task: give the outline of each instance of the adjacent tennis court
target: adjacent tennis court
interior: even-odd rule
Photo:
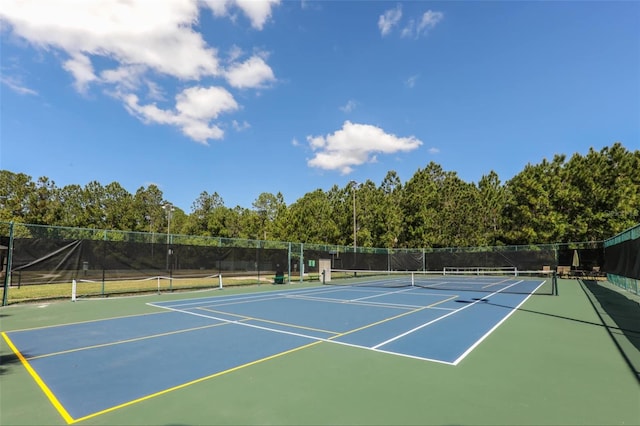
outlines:
[[[157,423],[150,414],[141,418],[125,414],[161,400],[184,414],[174,419],[178,423],[224,424],[237,423],[440,423],[444,414],[428,413],[418,407],[402,415],[390,406],[387,415],[376,418],[377,408],[362,414],[362,398],[370,398],[371,390],[366,388],[337,406],[335,400],[348,378],[342,376],[339,383],[328,384],[317,376],[325,374],[336,379],[335,370],[354,376],[347,387],[372,385],[379,388],[380,397],[368,402],[373,405],[386,404],[391,390],[420,402],[426,395],[433,404],[433,393],[461,380],[457,371],[465,366],[467,358],[476,358],[468,367],[475,368],[493,352],[497,364],[519,362],[522,372],[542,363],[552,370],[558,361],[552,352],[530,365],[527,357],[517,361],[506,354],[540,337],[535,330],[545,323],[562,318],[569,327],[578,324],[565,315],[539,312],[534,317],[527,313],[538,304],[556,306],[564,297],[555,297],[544,289],[554,287],[553,276],[544,274],[478,273],[473,276],[418,276],[414,274],[359,274],[332,282],[339,285],[305,286],[264,286],[232,295],[228,290],[113,300],[68,302],[41,307],[41,312],[67,304],[68,310],[85,312],[82,316],[91,317],[84,306],[103,304],[125,305],[109,315],[104,310],[98,318],[67,321],[58,317],[52,325],[3,330],[4,340],[64,423]],[[254,391],[271,378],[273,389],[292,398],[290,388],[283,393],[282,386],[292,378],[299,380],[302,367],[308,377],[293,386],[299,392],[308,392],[327,411],[324,416],[310,413],[306,404],[290,406],[288,414],[272,412],[274,395],[262,395],[256,400]],[[189,412],[194,402],[184,394],[217,383],[224,387],[208,398],[211,405],[198,408],[208,413],[206,420]],[[485,399],[477,383],[458,390],[458,411]],[[519,340],[507,343],[518,321],[495,339],[491,335],[509,324],[514,316],[538,323],[527,332],[520,330]],[[507,417],[476,413],[477,424],[508,417],[514,424],[520,418],[517,410]],[[433,375],[416,395],[411,371],[423,379]],[[504,376],[485,383],[490,394],[503,387]],[[562,423],[563,417],[551,410],[548,423]],[[547,353],[554,346],[539,339],[535,345]],[[527,394],[535,379],[530,384],[523,380],[515,386]],[[372,373],[369,368],[384,365],[389,374]],[[619,413],[621,419],[635,418],[629,410]],[[464,415],[448,413],[450,419],[475,418]],[[400,383],[388,382],[395,372],[395,380],[406,380],[407,389]],[[546,418],[524,415],[524,423]],[[547,404],[552,407],[559,403],[550,401],[555,391],[546,395]],[[230,398],[244,403],[220,406]],[[509,351],[496,353],[496,343]],[[301,360],[311,356],[311,362],[301,367]],[[550,339],[557,330],[548,330],[544,334]],[[552,350],[558,355],[564,354],[568,348]],[[238,378],[242,384],[223,385]],[[365,380],[361,368],[373,375]],[[489,363],[484,366],[495,372],[495,364]],[[537,405],[537,397],[527,403]],[[248,374],[252,381],[242,383]],[[3,385],[3,399],[8,389]],[[540,405],[541,412],[550,409]]]

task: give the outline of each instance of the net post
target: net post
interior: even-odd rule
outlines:
[[[223,289],[222,276],[221,274],[218,274],[219,282],[219,287],[217,287],[221,290]]]
[[[161,293],[160,288],[160,276],[155,277],[157,278],[157,293],[159,294]]]
[[[73,279],[72,282],[72,294],[71,301],[74,302],[76,301],[77,289],[77,283],[76,279]]]
[[[414,287],[415,287],[415,272],[411,272],[411,286]]]
[[[554,269],[554,271],[552,271],[552,293],[554,296],[558,296],[558,286],[557,277],[557,273]]]

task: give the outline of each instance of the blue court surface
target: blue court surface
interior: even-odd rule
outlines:
[[[66,421],[72,423],[242,368],[318,344],[337,344],[456,366],[527,299],[530,295],[496,292],[444,291],[413,287],[399,288],[378,288],[322,286],[309,288],[179,300],[150,304],[158,308],[157,313],[35,329],[6,332],[5,338]]]

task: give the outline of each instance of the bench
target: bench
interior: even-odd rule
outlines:
[[[558,276],[558,277],[563,278],[569,277],[571,274],[571,266],[557,266],[557,268],[556,272]]]

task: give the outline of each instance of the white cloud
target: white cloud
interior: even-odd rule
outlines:
[[[444,18],[444,14],[441,12],[436,12],[429,10],[424,13],[417,27],[418,33],[426,32],[431,29],[432,29]]]
[[[428,33],[432,29],[440,22],[444,19],[444,13],[428,10],[422,16],[418,21],[414,19],[409,20],[408,24],[402,29],[401,34],[402,37],[413,37],[417,38]]]
[[[280,0],[263,0],[259,1],[255,0],[203,0],[211,9],[215,16],[222,17],[232,16],[230,10],[232,6],[237,6],[249,19],[252,25],[255,29],[262,30],[266,22],[271,16],[271,12],[272,8],[280,3]]]
[[[396,9],[390,9],[384,12],[384,14],[379,17],[378,23],[378,27],[380,30],[382,36],[388,35],[391,31],[399,22],[402,16],[401,6],[397,5]]]
[[[152,81],[148,81],[146,82],[147,90],[147,96],[149,99],[156,100],[165,100],[164,94],[164,90],[162,89],[160,85]]]
[[[387,133],[381,128],[372,125],[352,123],[346,120],[341,129],[326,136],[308,136],[307,140],[311,149],[315,152],[315,156],[307,162],[309,166],[329,170],[339,170],[343,175],[351,172],[354,166],[377,161],[376,154],[391,154],[397,152],[407,152],[418,148],[423,143],[413,136],[407,137],[400,137]]]
[[[259,88],[263,87],[268,83],[274,81],[275,77],[271,68],[266,63],[263,58],[254,55],[245,62],[234,64],[226,71],[225,75],[227,80],[231,86],[239,89],[250,88]]]
[[[224,136],[224,132],[218,125],[210,123],[222,113],[235,111],[239,108],[232,96],[226,89],[219,87],[191,87],[183,91],[176,96],[175,110],[160,109],[156,104],[141,105],[138,97],[134,94],[125,95],[123,99],[128,111],[145,122],[149,123],[166,124],[179,127],[183,134],[206,145],[208,139],[220,139]]]
[[[239,59],[244,53],[241,47],[237,46],[238,45],[234,45],[229,49],[228,54],[228,62],[232,63]]]
[[[85,55],[77,53],[72,56],[72,58],[63,63],[63,68],[72,74],[75,80],[74,85],[79,93],[85,93],[90,83],[98,79],[97,78],[93,71],[93,67],[89,58]]]
[[[220,113],[237,110],[238,105],[231,94],[226,89],[219,87],[210,87],[206,88],[200,87],[193,87],[185,90],[176,96],[176,109],[182,115],[198,119],[210,119],[217,118]]]
[[[276,79],[264,56],[254,56],[242,63],[233,64],[225,71],[218,56],[218,50],[206,42],[196,27],[201,9],[206,4],[217,16],[228,16],[229,7],[237,7],[249,18],[254,29],[262,29],[279,0],[212,0],[205,2],[197,0],[49,0],[2,0],[0,15],[3,27],[14,35],[45,51],[61,52],[64,59],[61,65],[73,78],[75,90],[82,93],[97,85],[108,94],[122,100],[126,109],[145,122],[162,123],[179,127],[184,134],[199,142],[222,137],[223,133],[217,126],[210,125],[207,120],[215,118],[218,113],[233,111],[239,108],[231,94],[200,87],[202,79],[224,79],[234,88],[262,88]],[[178,80],[177,87],[187,88],[180,93],[167,95],[176,99],[176,110],[166,112],[148,101],[164,99],[164,91],[174,84],[159,85],[160,81]],[[229,62],[233,63],[243,52],[237,46],[229,53]],[[205,99],[207,108],[199,104]]]
[[[124,65],[114,69],[107,69],[100,72],[100,82],[112,85],[120,90],[127,91],[135,91],[140,85],[144,78],[145,68],[139,65]]]
[[[254,28],[261,30],[266,22],[271,16],[272,7],[279,4],[281,0],[264,0],[260,1],[252,0],[235,0],[237,4],[250,19]]]
[[[429,148],[428,152],[431,154],[438,154],[440,151],[441,150],[435,147],[430,147],[432,148]]]
[[[237,120],[233,120],[232,123],[233,128],[237,131],[242,131],[247,129],[251,127],[249,123],[246,120],[242,122],[238,122]]]
[[[405,38],[406,37],[413,37],[414,33],[415,24],[415,20],[411,19],[407,25],[401,30],[401,37]]]
[[[345,105],[340,107],[339,109],[344,112],[346,113],[350,113],[351,112],[356,108],[357,104],[357,102],[353,100],[349,100]]]
[[[126,65],[142,65],[157,72],[184,79],[195,79],[207,75],[215,75],[219,72],[215,49],[209,48],[199,33],[193,31],[192,26],[198,19],[198,1],[163,0],[159,1],[69,0],[44,1],[38,0],[3,0],[2,17],[10,23],[15,34],[40,47],[61,49],[74,59],[80,54],[101,56]]]
[[[411,88],[415,87],[415,85],[419,77],[419,75],[414,75],[410,77],[409,77],[405,83],[407,87]]]
[[[409,17],[407,22],[401,27],[400,36],[405,37],[417,38],[428,33],[432,29],[445,18],[443,12],[428,10],[419,18]],[[383,14],[379,16],[378,23],[378,27],[383,37],[389,35],[395,28],[400,26],[403,15],[401,6],[399,3],[395,9],[386,10]]]
[[[0,76],[0,82],[8,87],[15,92],[22,95],[38,95],[38,92],[25,86],[22,82],[19,77],[14,77],[8,76],[5,74]]]

